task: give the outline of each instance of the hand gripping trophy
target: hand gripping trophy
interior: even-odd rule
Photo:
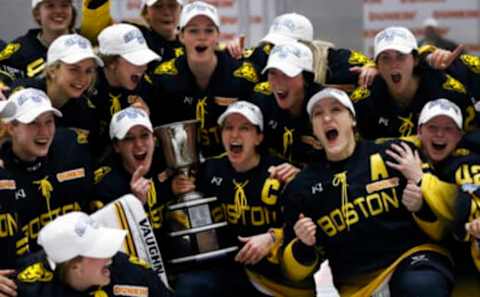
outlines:
[[[225,246],[225,242],[233,242],[229,240],[221,240],[229,237],[226,227],[228,223],[224,220],[220,221],[215,221],[212,211],[217,201],[217,197],[204,197],[200,192],[190,192],[178,195],[176,202],[167,206],[166,223],[169,236],[167,261],[172,264],[192,263],[220,256],[238,250],[237,246]],[[155,128],[155,134],[160,139],[167,165],[176,174],[182,174],[190,177],[194,174],[198,161],[198,155],[196,149],[197,125],[198,121],[190,120],[167,124]]]

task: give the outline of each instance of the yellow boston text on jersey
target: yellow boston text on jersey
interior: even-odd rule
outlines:
[[[33,283],[34,282],[48,282],[52,280],[53,278],[53,272],[49,271],[44,267],[43,263],[36,263],[30,266],[29,266],[21,272],[17,276],[20,281],[25,282]]]
[[[110,114],[113,115],[118,112],[122,109],[121,105],[120,98],[122,95],[123,94],[116,95],[109,93],[108,95],[110,98]]]
[[[21,48],[21,45],[18,43],[9,43],[0,53],[0,61],[3,60],[10,58],[11,56]]]
[[[99,168],[94,172],[94,183],[97,184],[102,181],[104,177],[112,171],[112,168],[108,166],[104,166]]]
[[[41,228],[52,220],[61,215],[74,211],[80,211],[81,209],[80,205],[77,202],[69,204],[50,210],[46,213],[44,213],[32,219],[26,224],[22,226],[22,237],[17,242],[17,255],[22,255],[28,251],[28,241],[36,239]]]
[[[154,70],[154,74],[159,75],[165,74],[168,75],[176,75],[178,74],[178,70],[176,67],[175,63],[175,59],[171,59],[171,60],[162,63]]]
[[[455,173],[455,180],[457,185],[470,184],[475,184],[480,185],[480,165],[476,165],[462,164],[463,165],[459,166]]]
[[[350,64],[356,65],[359,64],[363,65],[364,64],[371,63],[371,61],[367,56],[360,52],[356,51],[351,51],[351,53],[348,62]]]
[[[207,146],[213,144],[219,144],[221,140],[220,134],[220,130],[218,126],[214,126],[207,129],[202,127],[199,131],[200,135],[200,143]]]
[[[353,92],[351,96],[351,100],[355,103],[360,101],[370,96],[371,93],[369,89],[365,87],[357,87]]]
[[[263,94],[269,96],[272,94],[271,87],[268,81],[264,82],[261,82],[256,84],[254,88],[254,92]]]
[[[480,58],[476,56],[465,54],[460,56],[460,59],[470,70],[471,71],[477,74],[480,74]]]
[[[7,213],[5,214],[1,214],[0,217],[0,238],[13,237],[15,234],[17,230],[17,223],[15,219],[12,214]]]
[[[281,187],[281,182],[277,179],[271,178],[267,178],[262,189],[262,193],[261,196],[262,202],[268,205],[276,205],[278,200],[278,194]]]
[[[464,94],[466,94],[466,90],[463,84],[462,83],[451,76],[447,74],[447,80],[443,83],[442,87],[447,90],[449,90]]]
[[[398,131],[399,132],[401,137],[406,137],[412,135],[412,134],[414,130],[415,126],[412,120],[414,114],[410,113],[409,116],[405,117],[398,116],[398,120],[399,118],[402,122],[402,123],[399,128]]]
[[[34,77],[41,73],[44,70],[45,66],[45,60],[42,58],[38,58],[40,59],[37,59],[27,65],[27,76],[30,77]]]
[[[233,75],[240,78],[244,78],[249,81],[254,83],[258,82],[259,78],[257,73],[252,63],[248,62],[243,62],[243,63],[240,68],[234,71]]]

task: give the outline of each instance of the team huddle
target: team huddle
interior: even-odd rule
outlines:
[[[71,0],[32,0],[32,15],[39,27],[12,41],[0,43],[0,118],[1,122],[0,175],[0,296],[316,296],[315,273],[327,259],[335,287],[340,296],[475,296],[480,294],[480,128],[480,57],[427,45],[419,47],[413,33],[405,27],[389,26],[375,36],[373,57],[314,38],[313,24],[302,14],[288,13],[275,17],[268,32],[254,48],[244,49],[240,39],[220,45],[221,22],[216,7],[203,1],[143,0],[141,22],[113,23],[109,0],[83,0],[81,27],[74,29],[77,12]],[[97,214],[128,193],[141,203],[147,222],[146,232],[152,231],[166,265],[166,278],[159,277],[149,262],[135,255],[130,231],[100,224]],[[195,142],[195,161],[185,167],[173,168],[164,140],[169,137],[176,141],[170,149],[184,157]],[[191,136],[181,129],[193,122],[196,128]],[[171,126],[174,134],[165,137],[159,131]],[[119,225],[128,225],[122,215]]]

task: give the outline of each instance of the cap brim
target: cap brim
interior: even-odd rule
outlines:
[[[4,101],[0,101],[0,118],[9,121],[7,120],[15,115],[16,107],[15,103],[9,100],[2,100]]]
[[[120,55],[130,63],[137,66],[146,65],[151,62],[155,60],[161,60],[161,57],[151,50],[147,48],[140,50]]]
[[[104,65],[103,61],[97,56],[92,54],[82,53],[78,53],[80,54],[70,56],[60,59],[63,62],[69,64],[73,64],[89,58],[93,58],[98,66],[103,67]]]
[[[278,34],[274,33],[269,33],[263,38],[262,38],[260,42],[266,42],[271,43],[275,45],[277,45],[295,42],[296,40],[293,38]]]
[[[121,248],[125,237],[128,231],[112,228],[99,227],[99,229],[95,232],[99,232],[97,238],[95,238],[95,242],[92,242],[88,250],[81,253],[81,256],[89,257],[94,258],[110,258],[114,256]]]
[[[286,75],[291,78],[296,76],[300,74],[303,70],[304,69],[289,64],[284,61],[272,61],[274,62],[269,62],[266,67],[262,70],[262,74],[263,74],[270,69],[274,68],[279,70],[283,72]]]
[[[48,112],[52,112],[58,117],[63,117],[62,113],[58,110],[52,107],[48,107],[44,108],[39,108],[35,110],[31,110],[26,113],[16,117],[9,118],[8,121],[16,120],[22,123],[27,124],[31,123],[32,122],[39,116],[44,113]]]

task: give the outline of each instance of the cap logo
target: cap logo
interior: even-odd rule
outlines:
[[[40,103],[45,99],[43,96],[36,94],[25,94],[18,97],[18,105],[23,105],[26,101],[31,100],[36,103]]]
[[[66,40],[65,41],[65,46],[67,47],[71,47],[75,45],[77,45],[81,48],[83,49],[87,49],[89,47],[88,45],[88,41],[78,36],[74,36],[74,37],[69,38]]]
[[[387,42],[391,42],[397,37],[406,40],[408,40],[408,37],[406,33],[398,30],[384,30],[377,38],[377,43],[384,41]]]
[[[140,31],[138,30],[131,30],[124,35],[124,42],[127,43],[131,42],[133,40],[137,40],[138,43],[143,44],[146,42],[144,37]]]
[[[191,11],[196,10],[203,12],[207,10],[214,14],[217,13],[214,11],[216,10],[211,7],[201,2],[194,2],[187,7],[186,8],[186,13],[190,13]]]
[[[232,108],[236,108],[241,110],[242,109],[247,109],[251,111],[252,113],[257,114],[258,112],[255,107],[257,106],[253,105],[243,102],[239,102],[232,105]]]
[[[92,218],[88,217],[89,218],[82,219],[80,220],[75,224],[74,231],[79,237],[83,237],[88,227],[93,227],[91,228],[97,229],[98,227],[98,225]]]
[[[119,113],[116,119],[116,122],[120,122],[122,119],[126,117],[130,119],[136,119],[137,117],[141,117],[145,118],[146,117],[144,113],[140,110],[136,108],[128,108],[126,109],[125,109]]]
[[[281,29],[281,27],[285,27],[288,31],[293,32],[295,31],[296,27],[296,25],[294,21],[290,19],[278,19],[274,21],[272,25],[272,29],[275,31],[277,31]]]
[[[300,59],[306,54],[303,51],[298,48],[290,46],[278,46],[273,49],[271,54],[277,56],[282,59],[285,59],[292,55]]]
[[[446,111],[451,110],[453,110],[455,114],[460,115],[461,113],[458,107],[454,105],[450,102],[446,100],[436,100],[429,103],[429,109],[432,109],[438,106],[441,109]]]

